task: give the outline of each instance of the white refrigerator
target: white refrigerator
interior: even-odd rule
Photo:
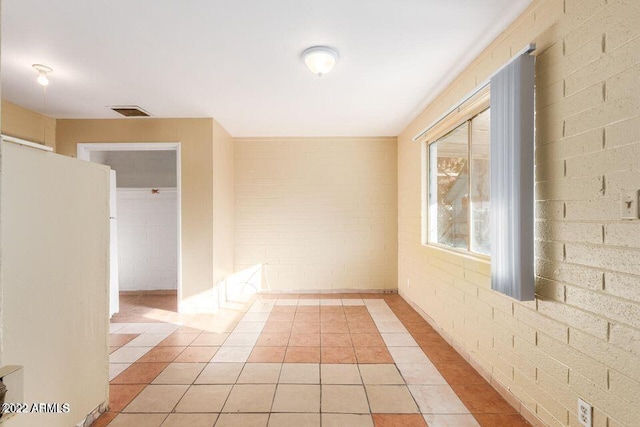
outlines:
[[[109,318],[119,311],[119,301],[118,258],[117,205],[117,195],[116,174],[116,170],[111,170],[110,173],[110,254],[110,277]]]

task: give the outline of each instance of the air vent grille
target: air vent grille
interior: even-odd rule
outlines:
[[[114,111],[126,117],[148,117],[151,115],[139,107],[134,105],[135,106],[119,106],[109,107]]]

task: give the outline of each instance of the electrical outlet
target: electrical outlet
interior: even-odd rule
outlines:
[[[639,209],[638,210],[639,195],[639,191],[632,191],[630,192],[626,192],[621,194],[621,219],[638,219]]]
[[[592,406],[588,403],[579,398],[578,401],[578,419],[580,424],[585,427],[592,427]]]
[[[410,286],[410,278],[407,278],[407,288],[411,287]]]

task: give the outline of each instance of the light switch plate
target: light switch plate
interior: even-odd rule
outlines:
[[[636,191],[624,192],[621,195],[621,219],[638,219],[639,210],[638,206],[639,202],[639,193],[636,189]]]

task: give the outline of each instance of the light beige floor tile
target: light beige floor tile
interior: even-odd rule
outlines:
[[[367,307],[388,307],[385,301],[381,298],[366,298],[368,299],[363,299],[364,302]]]
[[[219,349],[210,362],[215,363],[242,363],[246,362],[253,348],[252,346],[240,346],[236,347],[232,346],[229,347],[223,346],[219,348]]]
[[[236,384],[233,388],[223,408],[223,412],[253,413],[258,412],[270,412],[276,387],[276,384]]]
[[[372,413],[419,413],[418,408],[406,385],[366,385],[366,391],[371,409]]]
[[[272,408],[272,412],[284,412],[299,413],[320,412],[320,386],[318,385],[279,384],[277,388]]]
[[[374,310],[370,313],[372,317],[376,323],[383,322],[390,322],[398,325],[399,321],[393,312],[389,309],[385,309],[383,310]]]
[[[396,364],[412,364],[429,363],[429,360],[420,347],[387,347],[393,359]]]
[[[456,415],[444,414],[440,415],[434,414],[424,414],[424,418],[427,423],[428,427],[481,427],[472,415]]]
[[[342,299],[342,305],[345,306],[364,306],[364,303],[362,299],[354,298],[352,299],[348,298],[346,299]]]
[[[362,380],[358,369],[358,365],[354,364],[322,364],[320,367],[322,384],[362,384]]]
[[[123,412],[148,413],[167,413],[171,412],[180,399],[181,399],[188,387],[187,385],[149,385],[125,408]]]
[[[244,364],[242,363],[208,363],[205,367],[195,381],[195,384],[234,384],[243,368]]]
[[[246,363],[236,383],[243,383],[264,384],[277,383],[279,378],[282,364],[278,363]]]
[[[154,347],[122,347],[117,350],[109,355],[109,363],[134,363],[141,357]]]
[[[234,315],[227,315],[223,316],[213,315],[206,315],[210,318],[198,318],[192,319],[186,324],[184,326],[201,331],[205,333],[226,334],[230,334],[238,321],[239,313]]]
[[[432,363],[430,361],[426,363],[416,364],[396,364],[407,384],[426,385],[447,385],[446,381]]]
[[[397,368],[394,364],[360,364],[359,367],[360,373],[364,384],[381,385],[386,385],[399,384],[404,385],[405,383]]]
[[[373,427],[373,421],[371,415],[365,414],[332,414],[322,413],[322,427]]]
[[[181,325],[177,325],[170,323],[159,323],[150,327],[146,332],[147,333],[163,334],[170,334],[176,331],[180,326]]]
[[[320,302],[320,299],[308,298],[298,299],[298,305],[303,306],[319,306]]]
[[[389,321],[377,321],[375,322],[378,329],[381,333],[396,333],[407,332],[406,328],[402,324],[399,320],[393,320]]]
[[[261,332],[265,324],[265,321],[251,321],[241,320],[236,326],[233,333],[252,333]]]
[[[275,304],[277,306],[296,306],[298,303],[298,299],[294,299],[293,298],[289,299],[278,299]]]
[[[128,325],[127,323],[110,323],[109,326],[110,331],[109,332],[110,334],[114,334],[115,333],[119,330]]]
[[[176,412],[220,412],[232,388],[232,385],[192,385],[187,391],[176,407]]]
[[[320,427],[321,423],[319,413],[271,413],[269,420],[268,427]]]
[[[460,400],[450,386],[446,385],[425,386],[421,385],[410,385],[409,389],[419,406],[421,412],[428,414],[469,414],[468,410]]]
[[[255,301],[251,306],[248,311],[250,313],[254,313],[258,312],[261,313],[265,312],[270,313],[275,304],[275,300],[265,300],[261,301]]]
[[[125,326],[117,331],[118,334],[141,334],[146,332],[152,327],[157,325],[157,323],[130,323]]]
[[[169,415],[162,425],[162,427],[213,427],[214,424],[219,414],[174,414]]]
[[[113,379],[125,370],[130,366],[131,366],[131,363],[110,363],[109,366],[109,381],[113,380]]]
[[[167,416],[169,414],[151,414],[147,413],[143,414],[124,414],[120,413],[114,420],[109,423],[109,427],[159,427]]]
[[[341,306],[342,304],[342,300],[338,298],[332,298],[330,299],[321,299],[320,301],[320,305],[323,306]]]
[[[221,414],[218,419],[217,423],[214,425],[217,427],[266,427],[269,419],[269,414]]]
[[[404,332],[400,333],[381,333],[382,337],[385,343],[389,347],[418,347],[418,344],[408,332]]]
[[[225,341],[229,335],[228,333],[205,333],[200,334],[191,344],[191,346],[221,346]]]
[[[242,332],[238,332],[234,331],[234,332],[230,334],[224,344],[224,347],[245,347],[247,346],[252,347],[255,345],[260,334],[260,332],[247,332],[249,333]]]
[[[171,363],[155,378],[152,384],[192,384],[207,364],[203,363]]]
[[[279,383],[284,384],[320,384],[320,365],[312,363],[283,363],[280,375]]]
[[[125,347],[152,347],[158,345],[162,341],[169,336],[169,333],[147,333],[149,332],[141,334],[126,344]]]
[[[242,318],[241,322],[265,322],[268,320],[270,313],[266,312],[258,313],[253,313],[247,312]]]
[[[365,414],[370,412],[364,387],[359,385],[322,385],[322,412],[339,413],[346,413]]]

